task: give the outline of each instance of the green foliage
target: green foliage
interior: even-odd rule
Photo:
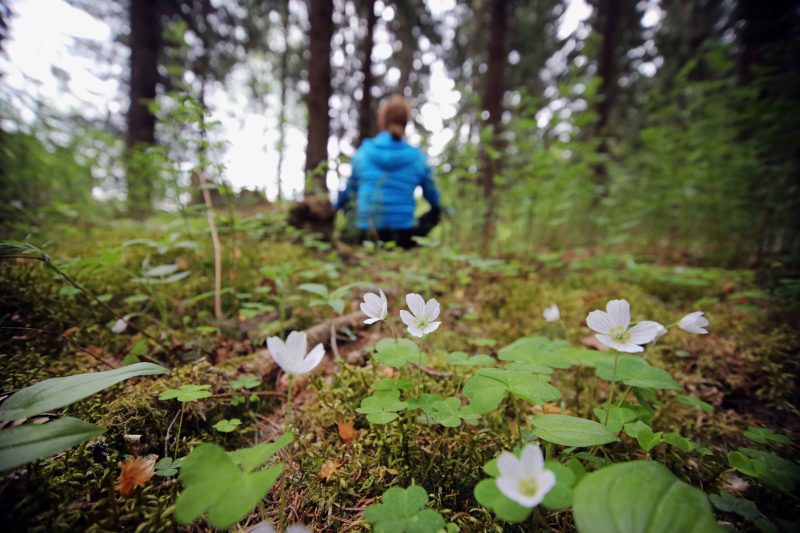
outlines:
[[[263,498],[276,481],[283,471],[283,464],[279,463],[261,470],[257,470],[279,450],[293,441],[292,434],[285,434],[272,444],[267,443],[229,453],[215,444],[205,443],[194,449],[184,460],[180,468],[180,478],[183,488],[177,499],[174,512],[178,521],[186,525],[207,513],[207,520],[214,528],[227,529],[246,516]]]
[[[374,424],[386,424],[397,419],[399,415],[397,413],[405,409],[409,405],[405,402],[400,400],[400,391],[395,389],[388,390],[377,390],[370,396],[361,400],[361,406],[355,410],[359,413],[367,415],[367,420]]]
[[[8,470],[35,460],[51,456],[104,433],[105,429],[84,421],[70,417],[64,417],[42,424],[28,424],[0,431],[0,471]]]
[[[205,385],[185,384],[176,389],[169,389],[163,392],[159,396],[159,400],[164,400],[177,399],[180,403],[192,402],[201,399],[211,397],[211,392],[207,389],[211,389],[211,385]]]
[[[445,521],[439,513],[431,509],[425,509],[428,502],[428,495],[423,487],[413,485],[407,488],[393,487],[386,491],[382,497],[382,503],[369,506],[364,513],[365,518],[369,521],[376,533],[424,533],[435,532],[445,527]]]
[[[660,368],[651,366],[643,359],[635,357],[625,357],[619,359],[616,372],[616,380],[633,387],[680,390],[680,386],[668,372]],[[598,361],[596,367],[596,375],[604,380],[611,381],[614,374],[614,362]]]
[[[0,405],[0,420],[13,420],[30,417],[48,411],[58,409],[85,398],[127,379],[139,376],[165,374],[170,372],[167,368],[151,363],[138,363],[113,370],[49,379],[26,388],[17,392]]]
[[[594,421],[572,416],[555,414],[544,414],[535,416],[532,420],[534,427],[533,431],[536,436],[546,441],[565,446],[584,447],[600,445],[618,441],[617,436],[611,431],[600,423]]]
[[[647,461],[635,461],[615,464],[586,475],[577,485],[574,492],[574,504],[573,511],[577,527],[582,533],[648,533],[678,531],[703,533],[724,531],[717,524],[707,499],[703,492],[680,481],[663,464]]]
[[[429,361],[427,355],[421,352],[420,348],[413,342],[407,339],[394,339],[386,338],[381,340],[376,344],[374,358],[377,363],[396,368],[401,368],[410,363],[415,364],[425,364]]]
[[[236,379],[231,381],[230,384],[231,387],[236,388],[251,389],[259,387],[261,384],[261,380],[258,376],[247,374],[248,375],[243,375]]]
[[[492,366],[496,363],[495,359],[488,355],[480,354],[469,356],[464,352],[452,352],[444,356],[446,361],[450,364],[458,366]]]
[[[751,427],[742,434],[752,441],[761,444],[768,444],[772,442],[780,444],[790,444],[792,440],[783,435],[776,433],[770,429],[766,428]]]
[[[738,471],[746,475],[757,479],[770,488],[788,493],[793,492],[800,481],[800,466],[773,453],[749,448],[741,448],[728,454],[729,464]]]
[[[230,419],[225,419],[221,420],[214,424],[213,428],[220,432],[227,433],[235,431],[237,427],[241,425],[241,420],[237,418]]]
[[[480,370],[465,383],[463,393],[470,401],[469,407],[476,413],[485,414],[495,410],[506,396],[510,395],[540,405],[546,402],[560,399],[560,391],[545,381],[549,378],[526,369],[520,370],[505,368],[485,368]]]
[[[155,475],[162,477],[172,477],[177,474],[179,469],[183,462],[183,458],[173,459],[170,457],[164,457],[155,463]]]

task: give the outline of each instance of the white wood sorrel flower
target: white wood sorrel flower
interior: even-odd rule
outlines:
[[[678,322],[678,326],[685,331],[696,334],[706,334],[709,332],[706,328],[710,324],[708,320],[704,315],[704,312],[696,311],[686,315]]]
[[[388,304],[387,299],[383,291],[379,288],[379,295],[372,293],[366,293],[364,296],[364,302],[359,305],[361,310],[368,318],[363,322],[366,324],[371,324],[386,319],[388,312]]]
[[[607,303],[606,311],[595,310],[589,313],[586,320],[588,326],[597,333],[596,338],[605,345],[617,351],[629,353],[636,353],[644,351],[642,345],[653,341],[661,330],[661,324],[653,321],[643,321],[630,328],[630,305],[625,299],[612,300]]]
[[[539,504],[545,496],[554,486],[556,482],[555,474],[551,470],[545,469],[543,456],[539,447],[528,443],[523,450],[519,459],[513,454],[507,451],[502,452],[496,461],[500,476],[496,478],[496,486],[504,496],[525,507],[533,508]]]
[[[305,332],[292,331],[288,336],[285,343],[278,337],[271,337],[267,339],[267,343],[270,354],[277,364],[288,374],[296,375],[308,373],[315,368],[321,361],[325,354],[322,343],[318,344],[307,354],[307,337]]]
[[[434,331],[438,328],[441,322],[436,320],[440,312],[440,306],[436,299],[431,298],[427,303],[420,294],[412,293],[406,295],[406,302],[411,312],[404,310],[399,311],[402,320],[407,327],[408,332],[413,336],[422,338],[421,337]]]
[[[560,311],[557,304],[552,304],[544,309],[543,316],[547,322],[552,322],[557,321],[560,317]]]

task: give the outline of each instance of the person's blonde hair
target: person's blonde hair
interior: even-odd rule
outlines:
[[[406,126],[410,117],[410,106],[403,96],[393,95],[387,99],[381,107],[379,111],[378,119],[379,127],[388,131],[396,141],[400,139],[404,136]]]

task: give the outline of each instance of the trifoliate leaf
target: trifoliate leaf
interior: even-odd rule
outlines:
[[[426,364],[428,360],[427,355],[421,352],[418,346],[408,339],[383,339],[376,344],[375,348],[376,352],[374,358],[376,362],[395,368],[400,368],[405,366],[409,363],[418,364]]]
[[[607,412],[605,407],[594,408],[593,411],[599,422],[603,423],[614,433],[619,433],[625,424],[636,419],[636,413],[630,409],[622,407],[612,406],[606,423]]]
[[[260,378],[254,375],[245,374],[230,382],[230,386],[234,388],[238,388],[251,389],[260,386],[262,382]]]
[[[751,440],[760,444],[767,444],[770,442],[775,442],[781,444],[790,444],[792,440],[783,435],[777,433],[767,428],[760,428],[751,426],[748,430],[744,432],[744,436]]]
[[[400,394],[400,390],[392,389],[394,390],[376,391],[370,396],[362,400],[361,405],[356,411],[367,415],[367,419],[370,423],[377,424],[385,424],[393,421],[398,418],[397,412],[404,410],[408,405],[399,399]]]
[[[235,431],[238,426],[241,425],[241,420],[237,418],[231,419],[224,419],[217,422],[213,427],[218,431],[226,433]]]
[[[374,391],[385,390],[397,390],[406,391],[411,389],[413,385],[411,381],[406,379],[381,379],[374,382],[371,387]]]
[[[425,533],[437,531],[445,526],[445,521],[439,513],[431,509],[424,509],[429,499],[425,489],[415,484],[405,489],[398,487],[391,488],[382,495],[382,503],[369,506],[364,513],[365,518],[369,521],[376,533]]]
[[[569,346],[565,341],[555,341],[542,337],[526,337],[515,341],[501,349],[498,353],[498,359],[506,361],[514,361],[538,364],[554,368],[569,368],[572,364],[561,354],[560,350]]]
[[[163,392],[159,396],[159,400],[163,400],[176,399],[182,403],[194,401],[200,399],[206,398],[211,396],[211,392],[208,392],[212,385],[203,385],[185,384],[176,389],[169,389]]]
[[[446,355],[444,358],[448,363],[459,366],[492,366],[497,362],[494,358],[488,355],[482,354],[478,354],[470,357],[464,352],[453,352]]]
[[[641,358],[626,357],[619,359],[616,374],[616,380],[633,387],[656,389],[666,389],[681,390],[680,386],[666,370],[651,366]],[[596,375],[602,379],[612,382],[614,363],[607,361],[597,362],[596,369]]]

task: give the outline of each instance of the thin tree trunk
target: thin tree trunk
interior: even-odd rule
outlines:
[[[131,31],[130,86],[129,90],[130,102],[127,118],[128,125],[126,143],[126,179],[128,191],[128,209],[132,215],[139,218],[144,216],[152,209],[153,191],[152,173],[147,170],[142,151],[155,143],[155,131],[156,119],[148,106],[149,102],[155,99],[158,76],[158,57],[161,46],[160,23],[157,0],[131,0],[130,9],[130,23]]]
[[[328,157],[327,145],[330,131],[329,102],[332,93],[330,56],[333,31],[333,0],[310,0],[309,6],[310,28],[310,54],[308,66],[309,88],[307,100],[309,117],[308,122],[308,140],[306,150],[306,173],[313,173],[311,184],[311,192],[323,193],[327,191],[325,168]]]
[[[282,170],[285,153],[286,139],[286,119],[288,74],[288,70],[289,48],[288,44],[289,22],[289,0],[283,0],[280,5],[282,30],[284,41],[284,48],[281,53],[279,62],[280,90],[280,97],[278,123],[278,130],[279,137],[277,145],[278,157],[276,178],[277,186],[277,201],[283,200],[282,187]]]
[[[602,44],[598,64],[598,74],[601,79],[598,95],[597,111],[598,119],[594,133],[601,138],[597,149],[598,161],[594,166],[595,181],[599,189],[599,193],[595,198],[593,202],[595,206],[605,194],[608,183],[608,173],[604,159],[606,158],[608,153],[607,132],[617,93],[617,72],[616,51],[618,43],[618,33],[619,19],[621,12],[620,0],[601,0],[598,10],[598,16],[602,24]]]
[[[488,245],[493,237],[496,211],[494,189],[494,178],[500,171],[500,155],[502,148],[500,137],[500,132],[503,109],[502,101],[504,90],[504,74],[507,60],[505,46],[508,23],[509,8],[507,0],[495,0],[491,3],[490,34],[488,42],[486,82],[483,98],[483,109],[489,114],[483,126],[491,129],[491,138],[488,146],[482,150],[483,167],[482,178],[482,190],[486,204],[486,208],[483,224],[483,237],[484,245]]]
[[[362,6],[366,23],[366,32],[362,44],[362,64],[361,62],[363,79],[362,90],[362,96],[359,107],[359,135],[358,146],[366,139],[374,135],[375,126],[375,122],[371,91],[374,85],[374,77],[372,73],[372,53],[374,42],[374,29],[377,21],[377,17],[375,13],[375,0],[362,0]]]

